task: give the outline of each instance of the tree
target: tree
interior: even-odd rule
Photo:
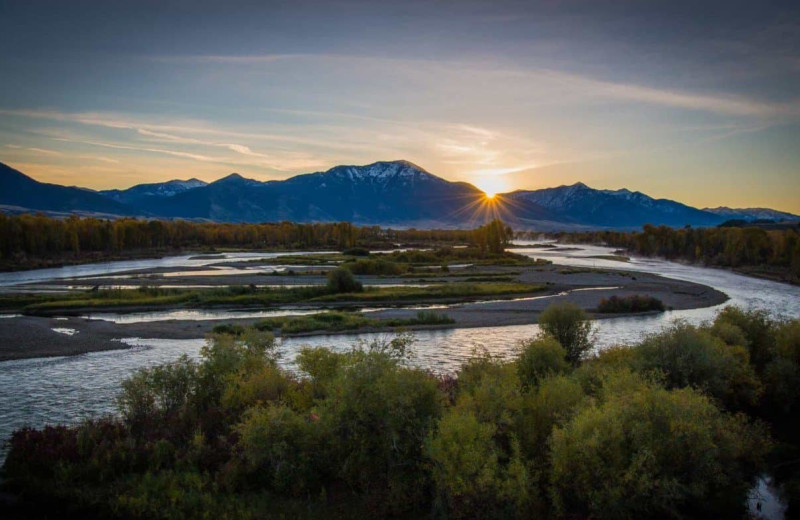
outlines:
[[[579,364],[580,360],[591,348],[592,325],[584,311],[575,304],[568,302],[549,305],[538,318],[538,322],[543,332],[557,340],[566,351],[566,359],[573,365]]]

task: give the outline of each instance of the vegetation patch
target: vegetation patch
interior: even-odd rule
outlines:
[[[635,313],[656,311],[661,312],[665,311],[666,309],[662,301],[657,298],[650,296],[639,294],[620,297],[615,295],[608,298],[604,298],[598,303],[597,311],[601,313]]]
[[[342,264],[342,267],[348,270],[354,274],[365,275],[401,275],[409,269],[407,265],[379,258],[371,258],[369,259],[360,259]]]
[[[303,316],[290,316],[269,318],[258,322],[253,325],[256,330],[271,332],[278,330],[283,335],[322,331],[333,332],[366,328],[395,328],[422,325],[439,325],[456,323],[447,314],[430,311],[419,311],[415,317],[400,319],[372,319],[358,313],[336,312],[326,312]],[[225,324],[214,327],[213,333],[239,335],[245,332],[246,327],[238,325]]]
[[[328,294],[316,297],[309,300],[315,302],[332,302],[343,301],[366,302],[372,301],[431,300],[458,298],[477,298],[491,296],[499,297],[533,293],[545,290],[544,286],[531,284],[517,283],[474,283],[457,282],[445,284],[438,284],[425,287],[374,287],[366,288],[361,292],[356,293]]]
[[[79,425],[21,429],[13,434],[4,466],[3,488],[36,505],[55,499],[84,508],[87,516],[122,518],[362,518],[366,517],[527,518],[745,518],[748,492],[765,471],[775,476],[775,485],[791,490],[800,485],[800,469],[792,461],[799,448],[796,434],[800,412],[800,321],[773,322],[763,313],[726,308],[712,323],[698,327],[680,323],[637,344],[592,353],[591,331],[585,327],[585,316],[561,304],[543,321],[545,333],[519,345],[517,356],[507,360],[478,351],[452,376],[438,376],[414,366],[411,339],[407,335],[357,344],[345,352],[305,347],[295,360],[298,372],[280,368],[278,347],[271,334],[251,328],[212,334],[198,361],[183,357],[171,363],[139,370],[121,385],[116,416],[85,421]],[[797,494],[786,493],[790,509],[798,506]]]

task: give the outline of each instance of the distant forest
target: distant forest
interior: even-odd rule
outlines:
[[[412,229],[398,230],[371,226],[359,227],[346,222],[334,223],[297,223],[287,222],[252,224],[240,224],[138,219],[128,218],[112,220],[72,217],[65,219],[52,218],[39,214],[10,215],[0,214],[0,268],[31,268],[52,263],[73,263],[101,258],[105,259],[179,250],[226,248],[291,250],[309,248],[332,249],[344,249],[356,247],[391,247],[395,244],[444,246],[448,245],[467,244],[489,251],[501,250],[512,239],[512,230],[500,222],[495,221],[473,230],[422,230]]]
[[[800,226],[783,229],[771,230],[753,226],[743,227],[690,228],[676,229],[664,226],[645,225],[642,232],[599,231],[555,234],[559,240],[574,243],[600,243],[619,248],[640,256],[653,256],[736,269],[747,273],[796,283],[800,282]]]

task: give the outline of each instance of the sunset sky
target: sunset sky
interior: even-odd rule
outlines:
[[[235,171],[258,180],[278,179],[344,164],[364,164],[380,160],[407,159],[449,180],[465,180],[491,192],[584,182],[596,188],[628,188],[698,206],[764,206],[800,213],[800,2],[747,2],[457,1],[205,2],[0,0],[0,160],[42,181],[96,188],[126,187],[137,183],[194,177],[210,181]]]

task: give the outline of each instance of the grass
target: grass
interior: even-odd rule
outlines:
[[[309,301],[324,302],[353,301],[357,302],[374,301],[417,300],[457,298],[472,298],[486,296],[499,296],[532,293],[544,290],[544,286],[520,283],[477,283],[455,282],[444,284],[438,284],[425,287],[376,287],[368,288],[359,293],[330,294],[314,298]]]
[[[523,272],[519,270],[505,270],[501,272],[483,271],[460,270],[455,272],[444,272],[436,270],[432,270],[428,272],[421,271],[411,272],[401,275],[400,278],[412,278],[416,279],[425,278],[473,278],[477,277],[486,278],[501,278],[521,275]]]
[[[359,313],[335,312],[326,312],[304,316],[291,316],[270,318],[257,322],[254,327],[263,331],[272,331],[279,330],[282,335],[321,331],[332,332],[361,329],[369,327],[382,328],[392,328],[425,325],[451,324],[456,322],[446,314],[429,311],[419,311],[415,318],[397,319],[378,319],[368,318]],[[213,332],[238,335],[245,331],[244,327],[237,325],[226,324],[214,327]]]
[[[62,309],[126,307],[130,306],[157,307],[176,305],[193,306],[199,307],[225,305],[262,305],[292,303],[311,299],[327,293],[325,286],[313,287],[293,287],[277,289],[242,286],[229,286],[216,289],[163,289],[144,287],[136,289],[113,289],[88,292],[48,295],[15,295],[2,298],[0,306],[6,309],[18,309],[32,314],[49,312]]]
[[[258,288],[247,286],[231,286],[213,289],[163,289],[148,287],[133,289],[113,289],[61,294],[29,294],[11,295],[0,297],[0,309],[22,311],[31,314],[41,314],[87,308],[150,307],[181,306],[194,307],[270,305],[309,302],[353,302],[427,300],[451,298],[477,298],[485,296],[499,296],[537,292],[543,290],[544,286],[518,283],[473,283],[457,282],[423,287],[373,287],[359,293],[349,293],[331,294],[325,286],[273,288]]]

